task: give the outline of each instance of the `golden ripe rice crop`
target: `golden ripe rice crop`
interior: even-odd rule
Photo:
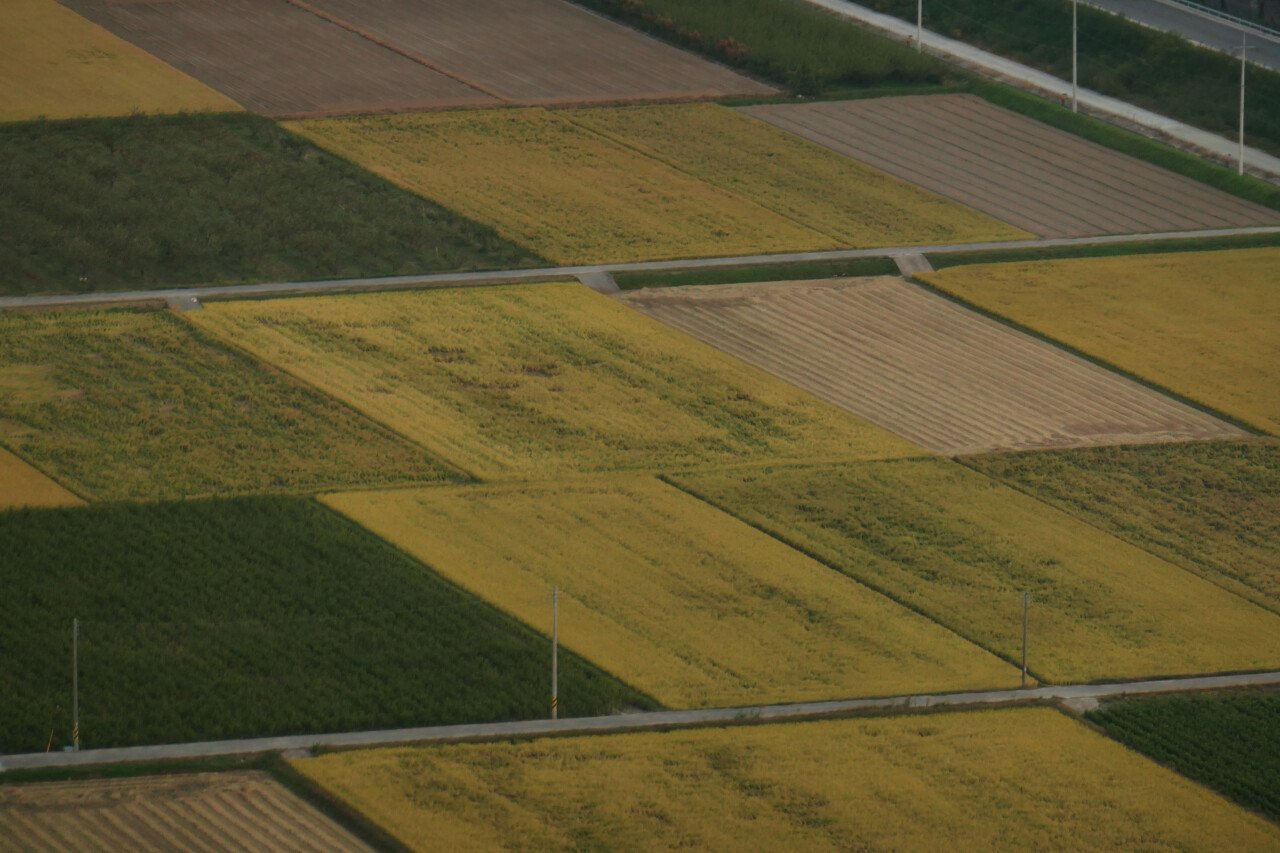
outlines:
[[[1259,249],[957,266],[924,276],[931,284],[1149,380],[1275,434],[1280,432],[1280,248]]]
[[[1015,685],[1017,674],[1011,666],[911,611],[670,486],[645,476],[612,476],[563,486],[512,485],[358,493],[324,497],[323,501],[428,564],[448,578],[538,629],[549,630],[551,585],[560,587],[560,640],[566,646],[664,704],[677,707],[719,706]]]
[[[186,317],[375,418],[462,469],[481,476],[549,476],[563,472],[660,468],[780,458],[883,458],[923,453],[904,441],[854,419],[792,387],[621,306],[577,284],[551,284],[212,304]]]
[[[592,111],[581,115],[530,109],[370,117],[302,122],[288,125],[324,146],[408,188],[496,228],[504,236],[562,264],[830,249],[851,245],[872,246],[933,240],[961,241],[1016,237],[1022,233],[724,107],[689,105],[652,110]]]
[[[1051,709],[1032,708],[543,740],[341,752],[293,762],[293,766],[415,850],[498,850],[641,849],[758,850],[1265,850],[1280,847],[1280,828]]]
[[[234,102],[51,0],[4,0],[0,5],[0,122],[44,117],[53,119],[187,111],[231,111],[240,109]]]
[[[16,456],[0,447],[0,511],[20,507],[51,507],[77,505],[83,501]]]
[[[947,460],[931,459],[821,467],[795,467],[681,474],[677,482],[721,508],[782,537],[851,576],[904,601],[944,625],[1013,661],[1021,654],[1022,591],[1031,591],[1029,665],[1033,674],[1050,681],[1067,682],[1271,668],[1280,665],[1280,618],[1192,573],[972,470]]]

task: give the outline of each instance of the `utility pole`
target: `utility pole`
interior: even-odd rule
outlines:
[[[916,43],[918,53],[922,51],[922,36],[923,28],[922,24],[923,8],[923,0],[918,0],[917,5],[917,36]]]
[[[1072,7],[1072,113],[1078,113],[1078,0],[1073,0]]]
[[[558,587],[552,586],[553,627],[552,634],[552,664],[551,687],[551,719],[556,720],[558,716]]]
[[[1027,685],[1027,658],[1029,611],[1029,607],[1030,591],[1024,591],[1023,596],[1023,620],[1022,651],[1021,684],[1024,689]]]
[[[1242,33],[1240,93],[1238,174],[1243,176],[1245,168],[1245,104],[1247,56],[1247,33]]]
[[[78,618],[73,618],[72,654],[73,696],[72,713],[73,717],[72,736],[73,751],[79,751],[80,745],[79,706],[78,693],[78,652],[79,622]]]

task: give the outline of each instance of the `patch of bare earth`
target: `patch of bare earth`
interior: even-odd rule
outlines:
[[[1238,437],[1245,432],[1212,416],[894,277],[640,290],[618,296],[622,302],[795,385],[851,413],[940,454],[966,454],[1003,450],[1160,442]]]
[[[1040,236],[1063,237],[1174,232],[1278,224],[1280,214],[1208,186],[997,107],[971,95],[929,95],[806,104],[749,106],[744,112]]]

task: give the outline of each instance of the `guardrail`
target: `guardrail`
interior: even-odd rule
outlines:
[[[1262,23],[1243,18],[1188,0],[1154,0],[1167,6],[1184,10],[1202,17],[1221,22],[1239,30],[1280,43],[1280,31],[1267,26]]]

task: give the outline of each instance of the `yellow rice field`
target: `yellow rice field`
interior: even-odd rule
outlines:
[[[0,511],[22,507],[57,507],[83,504],[82,500],[13,454],[0,447]]]
[[[484,477],[535,476],[617,469],[649,470],[778,458],[884,458],[924,453],[902,440],[850,417],[806,394],[574,283],[217,303],[183,316],[382,422],[465,471]]]
[[[705,850],[1268,850],[1280,847],[1280,828],[1051,709],[1030,708],[498,743],[350,751],[294,761],[292,765],[414,850],[700,849]]]
[[[397,183],[495,228],[504,236],[562,264],[829,249],[845,246],[874,246],[931,239],[978,240],[1018,236],[1022,233],[721,106],[688,105],[658,109],[578,112],[523,109],[352,118],[291,123],[289,128]],[[735,177],[740,169],[756,178]]]
[[[612,476],[567,484],[486,486],[333,495],[321,500],[418,558],[454,582],[549,634],[551,585],[560,587],[560,639],[566,646],[669,707],[705,707],[1016,685],[1014,668],[911,611],[666,484],[645,476]]]
[[[913,606],[948,627],[1013,661],[1021,654],[1022,591],[1031,591],[1029,665],[1032,673],[1050,682],[1072,682],[1280,667],[1280,617],[1192,573],[972,470],[947,460],[932,459],[817,467],[762,468],[680,474],[676,481],[725,510],[781,536],[838,569]]]
[[[51,0],[4,0],[0,5],[0,122],[44,117],[54,119],[124,115],[132,113],[173,113],[183,111],[232,111],[241,109],[233,101]]]
[[[1274,434],[1280,434],[1280,248],[1255,249],[950,267],[923,277],[933,285],[1140,376]]]

